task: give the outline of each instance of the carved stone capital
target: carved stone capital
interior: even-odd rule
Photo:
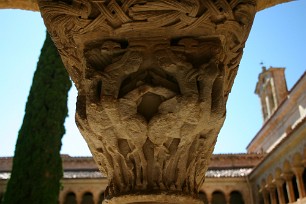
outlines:
[[[285,181],[284,179],[280,178],[275,178],[277,179],[273,179],[272,183],[273,181],[273,185],[274,184],[278,187],[282,187]]]
[[[273,183],[269,183],[271,184],[266,184],[265,188],[268,190],[266,191],[273,192],[276,190],[276,185]]]
[[[302,177],[304,171],[304,167],[302,166],[293,166],[292,169],[296,176]]]
[[[205,174],[217,137],[225,118],[225,109],[227,98],[232,86],[242,54],[243,48],[251,27],[256,10],[256,0],[182,0],[178,1],[168,0],[105,0],[101,1],[75,0],[68,1],[48,0],[40,0],[39,6],[46,25],[60,53],[64,63],[78,90],[76,121],[81,132],[88,144],[100,170],[108,176],[109,184],[106,194],[111,198],[126,194],[142,194],[149,196],[152,192],[166,196],[177,195],[195,196],[203,183]]]
[[[291,180],[294,175],[293,173],[289,172],[285,172],[281,174],[281,176],[286,182],[290,181],[291,183]]]

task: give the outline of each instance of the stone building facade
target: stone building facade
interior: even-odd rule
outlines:
[[[306,74],[304,73],[298,81],[288,93],[284,76],[284,68],[270,68],[269,70],[263,69],[256,87],[256,93],[261,97],[263,111],[263,116],[265,121],[262,127],[249,144],[247,148],[248,153],[261,153],[266,154],[265,158],[256,166],[248,176],[248,178],[252,184],[252,187],[255,203],[306,203],[305,194],[305,190],[306,174],[305,170],[306,160],[306,118]],[[268,103],[270,103],[266,93],[270,94],[270,99],[272,99],[275,107],[269,110]],[[269,90],[264,90],[266,86]],[[264,96],[267,100],[263,100]],[[268,112],[268,116],[264,115]]]
[[[306,93],[306,74],[305,72],[290,91],[287,90],[286,82],[284,72],[284,68],[275,68],[271,67],[268,69],[264,68],[259,77],[255,92],[259,97],[261,102],[264,121],[263,125],[247,147],[247,153],[243,154],[221,154],[213,155],[207,172],[205,181],[200,190],[199,196],[205,204],[261,204],[306,203],[306,195],[305,191],[306,181]],[[100,173],[94,161],[91,157],[71,157],[67,155],[63,155],[64,178],[62,180],[62,189],[59,198],[59,204],[66,204],[74,203],[79,204],[97,204],[102,202],[107,185],[107,180],[105,176]],[[12,158],[0,158],[0,196],[2,197],[10,174],[12,163]]]

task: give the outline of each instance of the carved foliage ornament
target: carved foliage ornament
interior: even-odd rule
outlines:
[[[150,190],[180,192],[191,195],[197,192],[202,184],[209,159],[225,117],[225,104],[238,68],[243,48],[251,27],[256,9],[256,0],[89,0],[40,0],[39,6],[46,25],[60,53],[64,63],[79,92],[76,117],[78,126],[87,142],[100,169],[109,179],[108,193],[110,197],[130,192],[144,192]]]

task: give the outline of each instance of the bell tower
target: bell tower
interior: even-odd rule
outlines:
[[[261,104],[264,122],[265,121],[270,117],[280,104],[286,97],[288,93],[285,76],[285,68],[270,67],[268,70],[264,65],[258,79],[258,81],[256,85],[255,93],[259,96]]]

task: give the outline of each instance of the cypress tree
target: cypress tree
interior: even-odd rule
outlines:
[[[63,174],[60,152],[61,146],[61,139],[65,132],[64,123],[66,117],[68,113],[67,104],[68,92],[71,86],[71,82],[55,46],[48,33],[41,52],[26,105],[23,123],[19,131],[16,146],[11,177],[8,183],[6,192],[4,196],[3,204],[54,204],[58,202],[58,197],[60,189],[60,180]]]

